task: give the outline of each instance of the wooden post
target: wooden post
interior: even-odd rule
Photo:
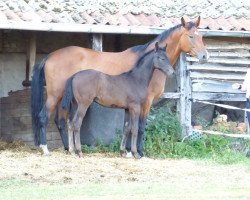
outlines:
[[[103,49],[103,44],[102,39],[103,41],[103,35],[101,34],[93,34],[92,37],[92,49],[98,51],[102,51]]]
[[[27,48],[26,59],[26,75],[25,79],[22,84],[26,87],[29,86],[30,86],[30,81],[32,76],[33,68],[35,64],[36,54],[36,33],[34,32],[32,32],[28,34],[28,41],[29,43]]]
[[[191,97],[191,83],[189,75],[189,73],[187,70],[186,54],[185,53],[181,53],[180,57],[177,64],[178,74],[177,79],[178,89],[180,93],[180,98],[177,105],[177,109],[178,115],[182,128],[182,135],[183,137],[187,135],[188,135],[191,130],[191,106],[192,102],[190,101]]]
[[[35,64],[36,56],[36,34],[37,33],[33,32],[32,31],[29,43],[29,80],[31,80],[32,72],[33,72],[33,68]]]

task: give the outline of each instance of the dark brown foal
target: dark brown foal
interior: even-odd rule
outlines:
[[[108,75],[98,71],[92,70],[84,70],[75,74],[67,81],[64,95],[62,99],[62,108],[66,110],[70,109],[70,105],[74,97],[74,99],[77,105],[77,109],[72,120],[69,120],[68,127],[69,151],[73,152],[75,147],[77,153],[80,157],[82,156],[80,140],[80,129],[83,119],[90,104],[94,101],[106,107],[119,108],[125,109],[126,114],[128,117],[124,127],[124,131],[121,143],[120,150],[122,156],[126,156],[126,143],[130,130],[132,134],[131,141],[131,152],[135,158],[141,158],[137,151],[137,145],[138,125],[141,107],[147,96],[147,89],[154,69],[158,69],[169,76],[175,72],[170,65],[164,49],[160,49],[157,42],[155,45],[155,49],[145,54],[136,64],[131,71],[116,76]]]

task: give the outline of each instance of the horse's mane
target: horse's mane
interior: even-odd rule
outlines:
[[[136,45],[138,46],[131,47],[131,51],[135,53],[138,52],[144,54],[145,51],[149,45],[156,42],[160,42],[164,40],[175,30],[181,27],[182,25],[183,24],[179,24],[175,26],[168,29],[164,31],[154,39],[151,41],[143,45]],[[189,30],[196,25],[195,24],[194,22],[188,22],[188,28],[187,26],[188,30]]]

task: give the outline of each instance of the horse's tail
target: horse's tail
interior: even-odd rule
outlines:
[[[40,131],[40,127],[39,114],[43,106],[43,87],[45,80],[44,71],[44,67],[46,62],[48,58],[48,56],[46,56],[39,64],[35,64],[33,71],[33,74],[31,84],[31,103],[32,121],[32,125],[34,136],[35,145],[39,145],[40,141],[39,135]]]
[[[74,76],[74,75],[70,77],[67,81],[65,87],[64,94],[61,101],[61,107],[65,110],[69,110],[73,99],[73,92],[72,83]]]

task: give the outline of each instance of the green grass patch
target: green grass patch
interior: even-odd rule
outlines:
[[[8,200],[38,200],[51,199],[55,200],[60,199],[60,200],[67,199],[86,199],[90,200],[92,199],[113,200],[128,199],[139,200],[143,199],[147,200],[152,199],[166,199],[170,200],[174,199],[189,199],[198,200],[202,199],[206,200],[221,199],[226,200],[248,198],[250,194],[249,191],[249,186],[241,188],[235,187],[231,187],[222,184],[214,186],[213,184],[199,185],[195,187],[190,186],[189,183],[184,183],[180,184],[179,182],[174,183],[162,182],[142,182],[128,183],[124,182],[120,183],[99,183],[77,184],[40,184],[17,179],[10,179],[6,180],[0,180],[0,189],[1,199]]]
[[[249,166],[250,162],[250,159],[245,156],[248,149],[250,149],[250,141],[248,140],[231,138],[227,138],[220,136],[203,134],[199,139],[193,140],[187,140],[181,141],[181,126],[175,112],[173,112],[166,106],[158,108],[153,108],[148,119],[147,126],[144,137],[144,149],[146,157],[155,158],[173,158],[178,159],[182,158],[195,159],[208,159],[221,164],[229,164],[244,163]],[[83,150],[85,153],[98,152],[106,152],[119,153],[120,142],[121,138],[121,133],[119,133],[111,145],[107,147],[100,140],[96,147],[83,146]]]

